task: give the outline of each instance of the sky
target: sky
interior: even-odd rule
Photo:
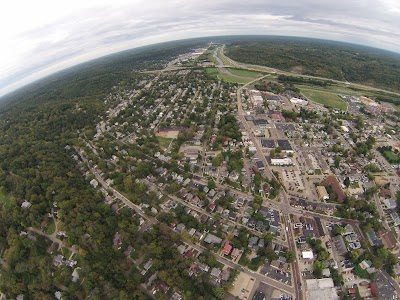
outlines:
[[[38,79],[71,66],[105,55],[132,48],[155,43],[188,38],[223,35],[281,35],[320,38],[355,43],[400,52],[400,1],[396,0],[248,0],[96,0],[34,0],[4,0],[0,12],[0,95],[1,96]]]

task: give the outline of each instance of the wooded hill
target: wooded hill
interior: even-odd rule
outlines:
[[[300,74],[323,77],[337,80],[346,81],[368,85],[394,91],[400,91],[400,54],[373,48],[337,42],[312,39],[293,38],[283,37],[249,37],[247,38],[239,38],[227,44],[227,48],[224,53],[229,57],[239,62],[267,66]]]

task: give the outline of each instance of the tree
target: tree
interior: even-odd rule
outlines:
[[[340,166],[341,158],[340,156],[336,155],[334,159],[334,166],[337,168]]]
[[[314,276],[318,278],[322,278],[322,273],[324,272],[322,272],[324,268],[323,263],[322,265],[321,261],[317,260],[314,264],[314,267],[313,272]]]
[[[207,186],[211,191],[211,189],[215,189],[216,188],[216,184],[213,179],[209,178],[208,180],[208,184]]]
[[[285,259],[286,257],[287,263],[291,263],[295,261],[296,256],[294,252],[290,251],[286,251],[284,255]]]
[[[357,262],[359,257],[360,257],[360,251],[358,250],[352,250],[352,251],[348,253],[349,258],[351,261],[351,262],[355,263]]]

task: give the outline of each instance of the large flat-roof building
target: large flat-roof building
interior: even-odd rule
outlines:
[[[333,190],[337,195],[337,201],[341,203],[343,202],[346,196],[341,187],[338,181],[335,176],[330,176],[325,179],[324,184],[328,186],[331,186]]]
[[[313,300],[339,300],[341,299],[337,294],[332,278],[325,278],[323,279],[310,279],[306,280],[306,299]]]
[[[255,162],[258,169],[261,171],[265,169],[264,163],[260,160],[256,160]]]
[[[271,161],[271,165],[276,166],[284,166],[293,165],[293,162],[291,158],[282,158],[284,159],[278,158],[272,158]]]
[[[329,194],[328,194],[326,189],[325,186],[317,186],[317,192],[320,199],[324,200],[328,200],[329,198]]]

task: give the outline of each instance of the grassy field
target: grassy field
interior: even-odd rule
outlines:
[[[235,83],[244,84],[249,82],[253,80],[250,78],[242,78],[222,73],[216,68],[206,68],[206,70],[207,74],[215,77],[219,79],[220,80],[232,83]]]
[[[262,76],[261,74],[256,72],[247,70],[232,68],[227,68],[228,71],[235,75],[243,77],[252,78],[258,78]]]
[[[305,89],[305,90],[320,91],[324,93],[330,93],[347,95],[358,96],[364,95],[367,94],[363,91],[355,91],[345,86],[338,85],[334,85],[325,87],[310,85],[295,84],[297,85],[295,86],[302,90]]]
[[[230,61],[229,61],[224,57],[226,56],[222,56],[221,53],[222,49],[220,49],[217,53],[218,57],[221,59],[225,66],[226,65],[230,65]]]
[[[170,138],[158,137],[157,138],[161,147],[168,148],[168,147],[172,141],[173,139]]]
[[[311,89],[301,88],[301,92],[308,98],[313,101],[326,106],[329,107],[340,109],[344,111],[348,110],[347,109],[347,105],[340,97],[333,93],[317,90]]]
[[[10,206],[12,202],[12,198],[4,194],[0,193],[0,205],[4,205],[4,206],[8,207]]]

